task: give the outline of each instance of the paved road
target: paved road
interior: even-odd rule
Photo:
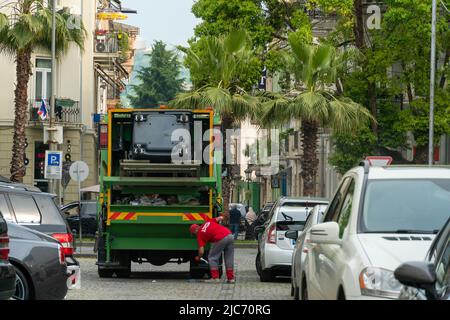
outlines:
[[[236,284],[222,283],[218,284],[204,283],[200,280],[190,279],[188,271],[189,264],[170,264],[160,267],[156,267],[149,264],[132,264],[132,276],[128,279],[120,279],[116,278],[106,279],[100,279],[97,274],[97,268],[95,264],[95,259],[87,258],[78,258],[82,269],[81,290],[72,290],[68,293],[67,300],[89,300],[96,299],[100,300],[107,299],[119,300],[134,299],[138,300],[142,299],[149,300],[156,299],[160,300],[164,299],[213,300],[254,300],[277,299],[290,299],[290,280],[285,278],[269,283],[261,283],[254,267],[256,248],[238,248],[235,253],[236,265]]]

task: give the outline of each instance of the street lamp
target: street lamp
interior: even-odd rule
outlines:
[[[250,185],[251,177],[253,170],[248,167],[244,172],[246,176],[247,184],[248,195],[251,193],[250,192]],[[250,197],[248,196],[247,198],[247,203],[248,209],[250,206]]]
[[[434,109],[435,87],[435,75],[436,43],[436,37],[437,1],[433,0],[432,3],[432,24],[431,47],[431,63],[430,82],[430,103],[429,126],[429,152],[428,159],[429,165],[433,165],[434,155]]]

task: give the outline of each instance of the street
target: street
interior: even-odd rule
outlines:
[[[102,279],[98,277],[94,258],[77,258],[81,266],[81,289],[68,291],[67,300],[103,300],[107,299],[122,300],[175,300],[179,299],[188,300],[280,300],[290,299],[290,280],[286,278],[279,278],[274,282],[264,283],[260,282],[255,267],[256,248],[236,248],[235,256],[236,268],[236,284],[222,283],[218,284],[204,283],[200,280],[190,279],[188,271],[189,264],[170,264],[160,267],[156,267],[149,264],[132,264],[132,276],[128,279]]]

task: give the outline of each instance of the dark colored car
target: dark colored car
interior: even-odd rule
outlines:
[[[74,239],[70,227],[56,204],[54,195],[42,192],[37,188],[16,183],[4,182],[0,182],[0,209],[6,221],[21,225],[46,234],[56,239],[62,244],[68,270],[73,279],[73,286],[77,285],[76,281],[79,279],[80,269],[78,261],[73,257],[74,249]]]
[[[9,259],[15,270],[17,276],[14,294],[12,298],[18,300],[61,300],[65,298],[68,290],[68,286],[67,281],[69,277],[62,245],[55,239],[42,233],[12,223],[8,223],[8,232],[10,239],[10,252]]]
[[[16,275],[13,267],[9,261],[9,254],[10,250],[9,245],[8,226],[0,211],[0,300],[6,300],[10,298],[14,293],[15,289],[15,285]]]
[[[71,230],[79,234],[80,215],[79,213],[81,210],[81,225],[82,235],[91,236],[95,236],[97,229],[97,202],[94,200],[89,200],[85,201],[81,201],[81,207],[78,201],[70,203],[66,205],[61,207],[60,211],[64,214],[69,225]]]
[[[401,282],[404,286],[401,291],[399,299],[404,300],[450,300],[450,218],[434,240],[427,255],[425,261],[412,262],[408,262],[401,265],[395,270],[394,275],[397,280]]]

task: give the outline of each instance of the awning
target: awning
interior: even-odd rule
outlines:
[[[90,192],[99,193],[100,191],[100,185],[95,185],[93,186],[87,187],[79,190],[82,192]]]

